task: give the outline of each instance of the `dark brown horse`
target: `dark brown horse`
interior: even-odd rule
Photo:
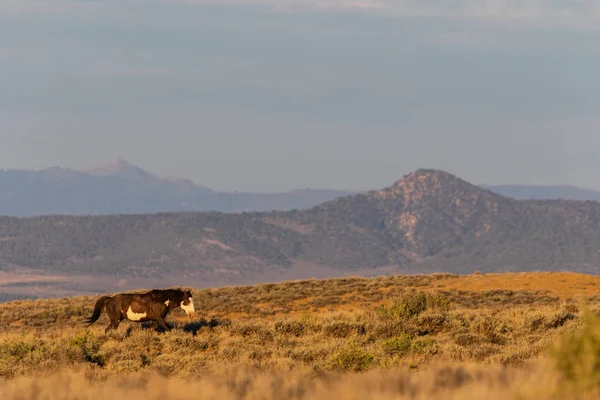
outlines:
[[[180,307],[184,310],[190,319],[194,316],[195,311],[191,292],[189,290],[171,289],[164,290],[156,289],[149,292],[138,294],[119,294],[112,296],[103,296],[96,302],[93,314],[86,322],[90,325],[97,321],[104,308],[110,319],[110,323],[105,330],[106,333],[111,329],[117,329],[120,322],[124,319],[137,322],[153,321],[153,326],[156,327],[159,325],[166,330],[171,330],[164,319],[169,312],[175,308]]]

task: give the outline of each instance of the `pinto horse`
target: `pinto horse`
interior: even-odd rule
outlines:
[[[90,325],[97,321],[104,308],[110,319],[110,323],[105,330],[105,334],[111,329],[117,329],[120,322],[124,319],[136,322],[152,321],[155,328],[159,325],[167,331],[171,330],[164,319],[169,312],[175,308],[180,307],[184,310],[190,319],[194,316],[195,311],[191,291],[178,289],[156,289],[149,292],[138,294],[132,294],[124,293],[111,296],[103,296],[97,300],[92,316],[85,321]]]

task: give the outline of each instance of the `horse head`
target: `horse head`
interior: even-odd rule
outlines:
[[[180,301],[180,306],[186,313],[190,319],[194,316],[195,312],[193,300],[192,295],[190,290],[184,290],[183,293],[183,297],[181,303]]]

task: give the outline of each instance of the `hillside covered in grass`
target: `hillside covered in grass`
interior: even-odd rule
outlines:
[[[174,311],[166,320],[176,329],[162,333],[140,324],[123,321],[117,332],[103,333],[108,320],[104,314],[96,324],[86,328],[82,319],[90,315],[96,297],[14,301],[0,305],[0,378],[6,380],[0,393],[27,393],[34,382],[46,382],[46,390],[60,381],[81,388],[85,386],[100,399],[114,393],[125,396],[125,388],[145,396],[164,384],[167,398],[187,398],[176,386],[182,383],[207,391],[207,398],[247,398],[252,393],[266,399],[283,398],[307,398],[311,393],[348,399],[358,397],[344,388],[362,382],[370,388],[370,394],[400,398],[434,398],[443,394],[455,399],[461,393],[491,393],[500,389],[507,399],[525,388],[533,393],[525,399],[556,398],[566,386],[595,379],[594,371],[580,370],[571,341],[586,340],[600,356],[600,348],[593,347],[600,330],[594,327],[595,315],[600,313],[600,298],[596,295],[600,278],[576,274],[534,273],[462,276],[448,275],[405,276],[298,281],[273,284],[194,290],[197,318],[189,322],[181,310]],[[536,383],[531,374],[554,382],[550,388]],[[580,339],[581,329],[591,329],[592,339]],[[116,392],[106,391],[95,385],[102,382]],[[57,390],[56,398],[75,398]],[[587,385],[577,393],[593,393]],[[47,375],[60,370],[60,376]],[[426,377],[435,382],[428,386]],[[356,393],[367,393],[358,387]]]

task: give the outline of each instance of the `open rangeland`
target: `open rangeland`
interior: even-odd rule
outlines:
[[[298,281],[192,291],[196,316],[191,322],[180,307],[166,317],[172,331],[154,330],[151,326],[124,320],[117,329],[104,333],[109,320],[104,312],[95,325],[85,325],[99,296],[38,300],[21,300],[0,304],[0,397],[4,400],[26,399],[111,399],[134,398],[161,399],[306,399],[313,398],[358,399],[584,399],[599,398],[600,370],[600,277],[566,273],[510,273],[497,274],[401,276]]]

